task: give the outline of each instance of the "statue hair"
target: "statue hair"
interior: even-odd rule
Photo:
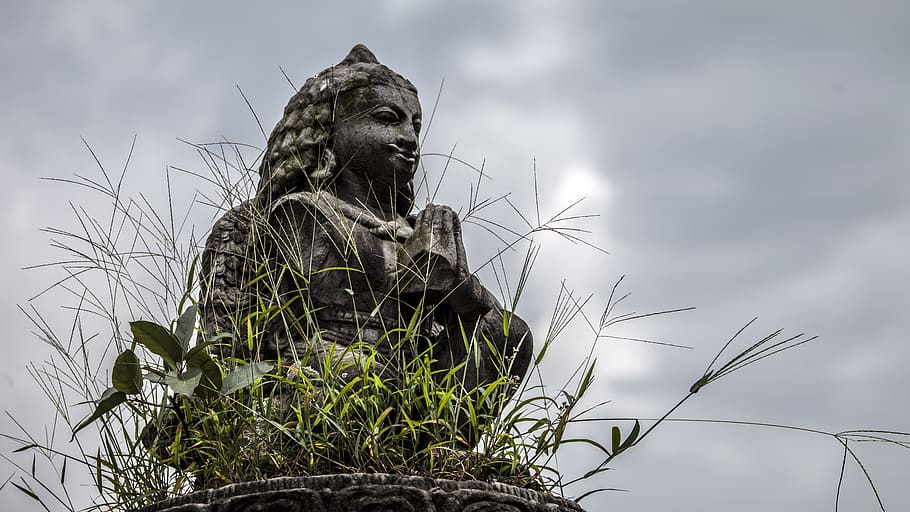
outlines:
[[[356,45],[342,62],[323,71],[307,80],[285,107],[283,115],[271,133],[259,170],[260,180],[256,196],[257,203],[264,206],[290,193],[323,189],[337,176],[338,168],[331,141],[333,132],[338,97],[345,92],[361,87],[384,85],[406,88],[416,94],[417,90],[409,81],[378,62],[373,54],[364,45]],[[414,203],[413,183],[409,182],[398,191],[396,207],[400,215],[407,216]]]

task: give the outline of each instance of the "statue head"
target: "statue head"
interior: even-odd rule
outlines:
[[[285,108],[283,116],[271,133],[260,168],[260,181],[256,198],[264,205],[291,192],[316,190],[327,186],[344,171],[335,151],[335,130],[341,122],[342,110],[356,104],[356,100],[383,94],[383,91],[398,90],[416,100],[417,90],[408,80],[378,62],[373,53],[363,45],[357,44],[340,63],[324,70],[308,80],[290,100]],[[407,215],[413,204],[413,188],[410,176],[397,187],[396,208],[401,215]],[[417,146],[411,148],[414,155],[413,165],[416,166]]]

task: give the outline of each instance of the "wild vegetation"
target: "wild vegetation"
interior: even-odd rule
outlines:
[[[75,229],[48,229],[64,259],[51,265],[63,274],[49,290],[69,299],[72,322],[67,326],[52,325],[38,307],[22,308],[54,355],[47,362],[32,364],[30,372],[58,414],[42,439],[25,429],[4,435],[21,446],[10,456],[22,473],[6,482],[48,509],[81,509],[69,491],[74,474],[89,475],[96,497],[89,510],[128,510],[193,490],[283,475],[311,475],[345,472],[378,472],[431,475],[439,478],[494,480],[581,498],[603,490],[604,473],[615,458],[633,448],[702,388],[755,362],[814,339],[801,334],[787,337],[780,330],[761,338],[725,360],[721,357],[746,328],[736,332],[676,405],[643,429],[640,420],[620,421],[604,416],[602,398],[590,396],[596,373],[596,346],[618,324],[680,312],[686,308],[642,314],[621,311],[626,297],[619,279],[599,317],[587,313],[590,296],[578,295],[563,285],[557,294],[547,332],[539,339],[529,375],[521,384],[505,378],[470,390],[459,384],[458,368],[436,369],[416,327],[427,312],[419,308],[410,322],[386,334],[414,353],[392,377],[376,368],[373,355],[360,362],[355,379],[343,379],[344,354],[330,354],[328,364],[311,364],[304,354],[298,364],[216,357],[211,349],[221,342],[255,344],[262,325],[282,312],[266,304],[243,320],[233,338],[210,336],[197,328],[199,240],[172,202],[160,209],[141,194],[131,198],[123,189],[126,168],[117,176],[100,166],[100,180],[79,176],[63,181],[102,196],[111,205],[105,217],[74,206]],[[516,212],[528,229],[518,232],[484,216],[484,209],[501,199],[480,200],[478,181],[461,216],[496,234],[505,249],[522,248],[525,257],[519,269],[500,265],[496,273],[509,311],[517,307],[539,251],[534,235],[549,231],[582,244],[572,205],[548,218]],[[206,189],[188,208],[205,205],[222,210],[250,194],[252,168],[241,144],[194,145],[209,172],[175,171],[196,177]],[[577,321],[590,327],[590,350],[560,383],[544,382],[543,369],[568,326]],[[558,465],[560,449],[581,444],[600,453],[598,464],[567,476]],[[906,434],[866,431],[830,434],[862,468],[849,443],[861,440],[879,440],[910,448]],[[610,436],[594,439],[576,435],[578,425],[599,421]],[[370,346],[353,347],[370,355]]]

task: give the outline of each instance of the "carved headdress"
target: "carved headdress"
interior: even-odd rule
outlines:
[[[382,85],[400,87],[417,93],[416,88],[408,80],[378,62],[374,54],[364,45],[358,43],[340,63],[324,70],[309,79],[289,101],[280,120],[270,135],[267,148],[260,167],[260,182],[257,193],[257,200],[262,204],[268,204],[280,197],[291,192],[316,189],[327,183],[337,174],[337,163],[332,148],[331,139],[338,95],[355,88]],[[409,182],[399,193],[397,208],[402,215],[406,215],[413,204],[413,193]]]

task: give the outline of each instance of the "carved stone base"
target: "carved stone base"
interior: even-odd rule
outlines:
[[[143,508],[140,512],[544,512],[585,512],[575,502],[543,493],[503,484],[474,481],[457,481],[422,477],[379,474],[340,474],[309,477],[287,477],[229,485],[221,488],[202,491],[156,503]]]

